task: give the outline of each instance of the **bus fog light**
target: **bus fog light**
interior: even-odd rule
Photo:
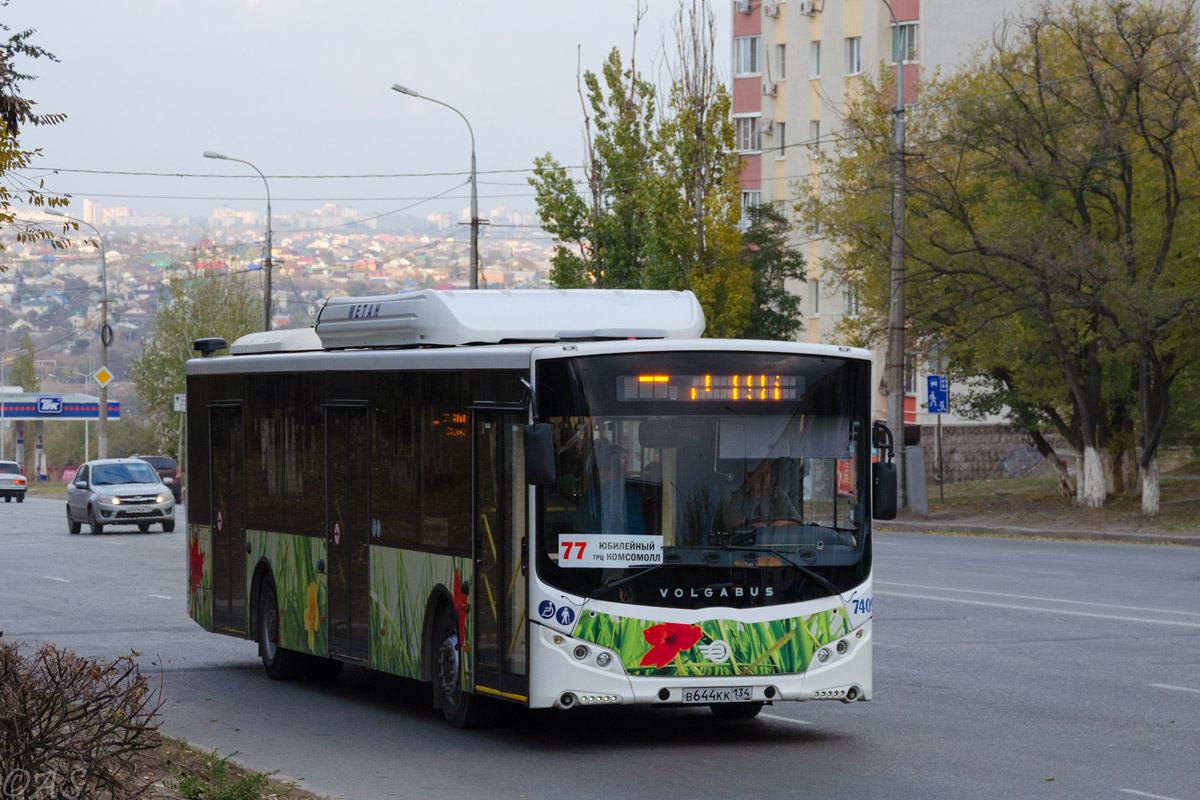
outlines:
[[[839,655],[845,653],[848,648],[848,643],[844,640],[839,640],[836,645],[836,650]]]
[[[606,667],[610,664],[612,659],[611,654],[604,652],[598,654],[596,658],[596,664],[600,667]]]
[[[823,647],[816,652],[816,657],[819,662],[824,663],[829,659],[830,653],[828,649]]]
[[[583,645],[578,645],[574,648],[573,655],[578,660],[583,660],[587,658],[589,654],[589,649]]]

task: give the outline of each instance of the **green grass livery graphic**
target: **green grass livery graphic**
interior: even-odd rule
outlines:
[[[327,603],[327,576],[317,570],[318,561],[326,559],[326,541],[320,538],[255,530],[247,530],[246,536],[252,555],[248,557],[246,572],[248,598],[256,566],[260,559],[265,559],[272,571],[280,608],[279,645],[290,650],[324,656],[328,656],[328,628],[325,618]]]

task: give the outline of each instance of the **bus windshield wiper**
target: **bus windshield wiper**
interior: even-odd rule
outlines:
[[[833,594],[840,596],[841,590],[834,584],[815,571],[795,561],[776,548],[759,545],[746,545],[736,546],[724,544],[716,544],[709,547],[730,552],[740,551],[766,553],[776,557]]]
[[[643,575],[661,568],[663,564],[655,564],[641,569],[621,579],[599,586],[587,595],[587,599],[599,599],[600,595],[608,590],[621,586]]]

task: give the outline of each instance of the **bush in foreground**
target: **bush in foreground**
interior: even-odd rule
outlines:
[[[117,800],[142,797],[149,787],[133,770],[135,758],[158,744],[157,719],[162,686],[152,687],[130,654],[111,662],[84,658],[46,644],[32,653],[18,645],[0,640],[0,796],[7,800],[41,800],[45,798],[111,798]]]

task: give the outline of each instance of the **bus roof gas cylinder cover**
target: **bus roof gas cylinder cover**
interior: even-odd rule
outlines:
[[[344,348],[488,344],[511,342],[657,338],[699,338],[705,327],[703,311],[691,291],[586,290],[481,290],[447,291],[431,290],[367,297],[339,297],[327,299],[316,322],[316,332],[326,350]]]

